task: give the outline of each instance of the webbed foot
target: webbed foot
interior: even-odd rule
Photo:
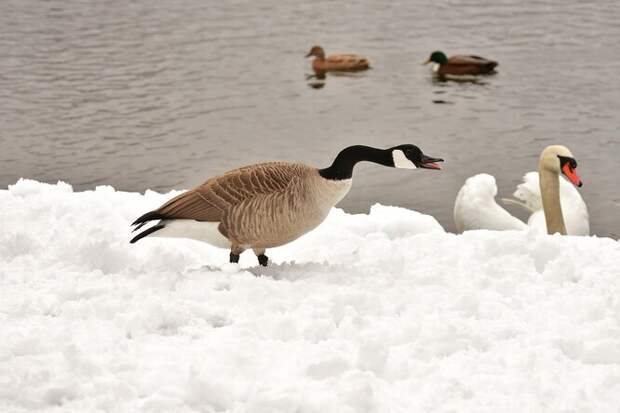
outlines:
[[[261,254],[257,256],[259,264],[266,267],[268,263],[268,258],[265,254]]]
[[[232,252],[230,252],[230,263],[238,263],[240,258],[240,256],[239,254],[235,254]]]

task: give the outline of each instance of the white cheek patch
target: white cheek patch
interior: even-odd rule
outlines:
[[[411,169],[415,169],[417,168],[415,164],[407,158],[402,150],[393,150],[392,153],[394,165],[396,168]]]
[[[440,65],[434,62],[433,61],[432,67],[432,71],[436,73],[437,72],[439,71]]]

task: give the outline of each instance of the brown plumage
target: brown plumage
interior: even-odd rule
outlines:
[[[246,249],[253,249],[259,257],[264,254],[265,249],[285,244],[301,236],[321,223],[335,204],[349,191],[351,180],[330,181],[320,176],[317,168],[313,168],[302,164],[279,162],[272,162],[243,167],[210,179],[201,185],[185,192],[167,202],[159,208],[140,217],[133,224],[138,225],[154,219],[162,220],[164,227],[153,235],[160,236],[180,236],[202,240],[222,247],[209,239],[181,234],[176,234],[175,228],[166,228],[171,220],[187,220],[216,223],[218,232],[228,240],[232,255],[237,256]],[[142,234],[138,234],[131,243],[138,241]]]
[[[493,73],[498,63],[494,61],[475,55],[455,55],[448,58],[446,56],[443,52],[435,51],[431,55],[425,64],[433,62],[439,65],[436,73],[441,76],[448,75],[477,75]]]
[[[370,63],[367,58],[354,54],[333,54],[326,57],[323,48],[317,45],[312,47],[306,57],[314,56],[315,58],[312,63],[312,66],[315,72],[320,73],[331,71],[356,71],[365,70],[370,68]]]
[[[268,264],[264,249],[283,245],[292,241],[316,227],[326,218],[329,212],[347,193],[351,186],[353,168],[358,161],[370,161],[389,167],[440,169],[436,163],[442,160],[426,156],[414,145],[403,145],[385,150],[357,145],[346,148],[340,152],[330,167],[319,169],[299,163],[273,162],[252,165],[236,169],[208,180],[204,183],[173,198],[160,207],[141,216],[133,222],[136,231],[151,221],[158,221],[155,225],[143,230],[130,241],[134,243],[147,236],[180,237],[202,241],[218,247],[230,248],[230,262],[238,262],[240,254],[247,249],[253,249],[261,265]]]

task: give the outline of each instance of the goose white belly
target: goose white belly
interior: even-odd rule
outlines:
[[[188,219],[176,219],[172,220],[165,220],[160,223],[164,225],[162,229],[151,234],[152,237],[164,237],[187,238],[201,241],[220,248],[230,248],[231,242],[225,237],[221,233],[218,228],[220,222],[211,222],[199,221]]]

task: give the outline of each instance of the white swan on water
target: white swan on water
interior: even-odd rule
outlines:
[[[581,181],[576,172],[577,163],[568,148],[558,145],[546,147],[541,154],[539,164],[539,172],[530,172],[526,174],[514,193],[515,199],[503,200],[508,203],[518,204],[531,212],[527,224],[513,216],[496,202],[497,188],[495,178],[487,174],[479,174],[467,179],[457,196],[454,209],[454,221],[459,232],[478,229],[501,230],[524,230],[529,226],[551,234],[558,232],[563,235],[589,235],[589,217],[587,207],[574,185],[581,186]],[[559,174],[564,175],[573,185],[564,179],[560,179]]]

